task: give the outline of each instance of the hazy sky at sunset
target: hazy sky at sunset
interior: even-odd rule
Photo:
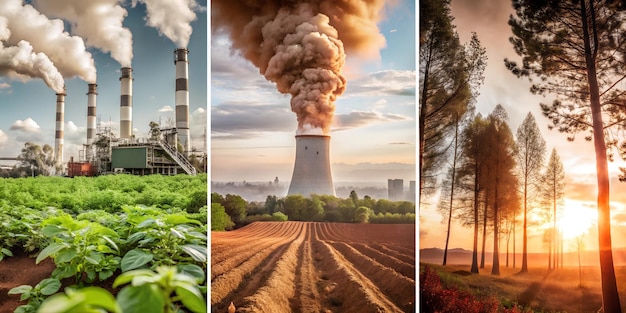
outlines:
[[[573,142],[567,142],[566,135],[548,129],[549,120],[542,115],[539,103],[550,103],[551,99],[533,95],[529,92],[529,84],[527,80],[517,78],[504,67],[504,58],[519,60],[508,40],[512,34],[507,23],[509,15],[514,13],[510,1],[490,1],[452,0],[452,12],[459,36],[462,43],[468,42],[472,32],[476,32],[482,44],[487,50],[488,64],[485,74],[485,82],[481,90],[477,103],[477,109],[484,116],[488,115],[497,104],[502,104],[509,114],[509,124],[514,134],[528,112],[532,112],[546,141],[547,151],[546,160],[553,147],[557,149],[565,168],[566,184],[564,210],[570,209],[588,217],[593,226],[589,229],[585,244],[587,249],[597,249],[597,230],[595,205],[597,192],[596,183],[594,150],[592,142],[585,142],[581,135]],[[626,247],[626,240],[620,240],[626,236],[626,183],[619,183],[617,177],[619,166],[626,166],[622,160],[617,161],[609,164],[611,180],[611,198],[613,243],[613,247]],[[441,215],[431,206],[420,206],[420,248],[443,247],[445,243],[445,229]],[[458,247],[472,250],[473,230],[455,224],[451,232],[450,247]],[[530,232],[529,251],[541,252],[546,250],[541,241],[541,232]],[[521,228],[517,230],[517,250],[521,249]],[[492,239],[487,238],[487,251],[492,251]],[[566,249],[574,246],[571,241],[564,244]],[[504,243],[501,249],[505,249]]]
[[[415,180],[415,158],[416,154],[415,137],[415,46],[415,1],[404,0],[391,7],[386,6],[387,18],[378,25],[386,41],[386,48],[381,49],[379,59],[357,59],[349,55],[343,73],[348,82],[346,92],[336,100],[336,118],[331,130],[331,166],[335,181],[382,182],[386,183],[388,178],[403,178],[407,188],[409,180]],[[296,115],[290,111],[290,96],[280,94],[273,83],[266,80],[252,64],[230,50],[230,41],[224,34],[214,33],[211,40],[211,181],[269,181],[277,177],[285,183],[291,179],[295,155]]]

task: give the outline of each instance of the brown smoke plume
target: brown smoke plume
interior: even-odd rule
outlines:
[[[334,115],[334,100],[345,91],[346,80],[341,73],[345,60],[346,52],[368,57],[378,56],[378,52],[386,43],[375,24],[382,19],[383,0],[344,0],[292,1],[284,0],[262,1],[232,0],[212,0],[212,21],[214,30],[227,32],[232,42],[232,47],[253,63],[267,79],[276,83],[279,92],[292,94],[291,106],[298,119],[298,134],[328,132]]]

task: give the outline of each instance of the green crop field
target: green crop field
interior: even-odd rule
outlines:
[[[0,179],[0,263],[19,254],[38,264],[48,259],[54,261],[54,269],[49,276],[33,286],[17,284],[0,296],[0,300],[17,298],[20,302],[14,312],[31,312],[63,309],[55,312],[84,312],[102,309],[108,312],[206,312],[207,230],[207,176],[158,176],[111,175],[91,178],[38,177],[34,178]]]

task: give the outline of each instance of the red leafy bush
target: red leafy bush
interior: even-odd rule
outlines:
[[[522,313],[517,307],[509,309],[500,306],[499,301],[493,297],[484,298],[478,299],[470,293],[458,290],[454,288],[446,289],[441,283],[439,275],[431,267],[426,266],[424,270],[420,275],[420,312],[429,313]]]

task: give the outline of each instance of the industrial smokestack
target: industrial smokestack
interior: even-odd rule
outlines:
[[[133,81],[132,72],[132,68],[128,67],[121,67],[121,75],[120,79],[121,83],[120,116],[120,138],[131,138],[132,134],[132,79]]]
[[[313,194],[335,195],[335,193],[330,166],[330,155],[329,150],[330,136],[324,135],[296,135],[296,157],[293,174],[288,192],[288,195],[298,194],[306,196]]]
[[[66,94],[65,91],[56,94],[57,98],[56,109],[56,120],[55,143],[55,164],[59,165],[63,163],[63,155],[64,133],[64,114],[65,98]]]
[[[88,101],[87,124],[87,145],[91,145],[95,137],[96,131],[96,96],[98,95],[97,90],[97,84],[88,84]]]
[[[190,142],[189,119],[189,101],[188,78],[188,50],[184,48],[179,48],[174,51],[175,56],[176,76],[175,92],[176,116],[175,116],[178,135],[178,140],[182,145],[186,156],[190,151]]]

